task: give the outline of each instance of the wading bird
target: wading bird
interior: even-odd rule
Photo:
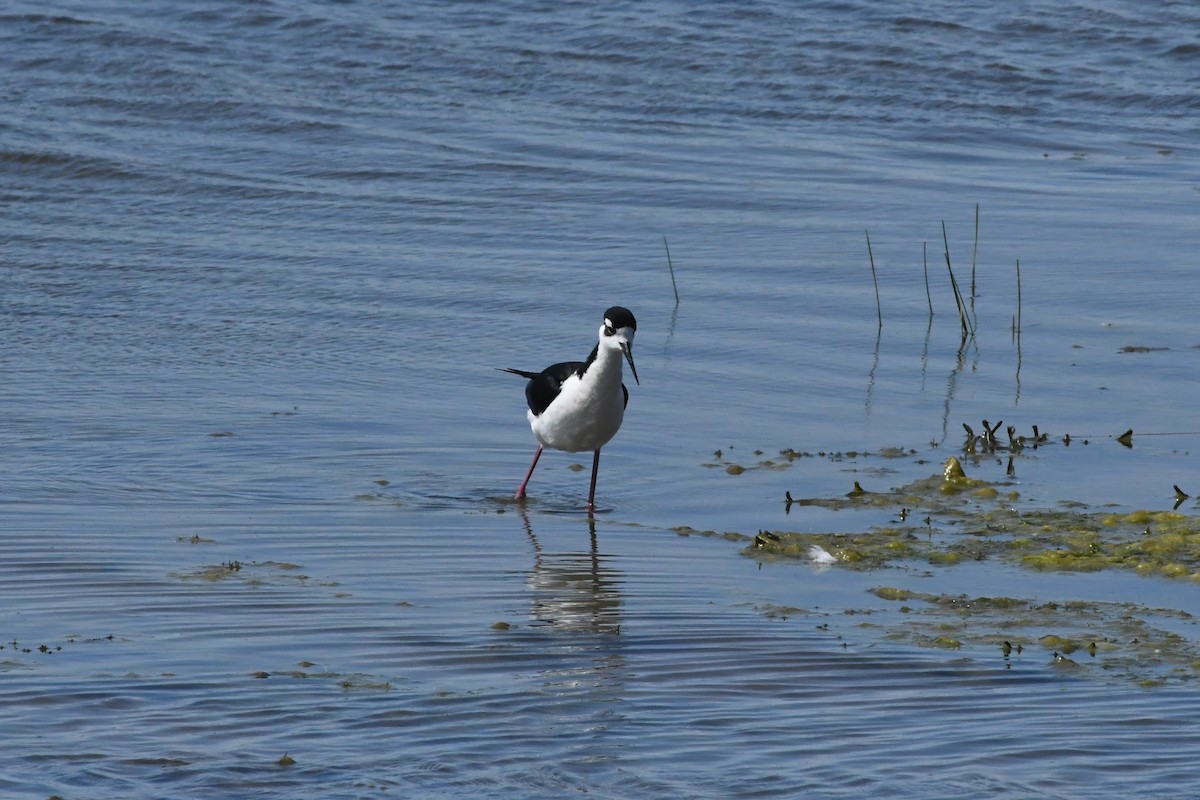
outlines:
[[[632,355],[632,347],[637,321],[628,309],[615,305],[605,311],[598,342],[585,362],[557,362],[539,373],[511,368],[501,370],[529,379],[525,392],[529,408],[528,417],[533,432],[539,443],[528,471],[516,494],[516,500],[525,498],[527,485],[545,447],[570,452],[594,451],[588,510],[593,513],[600,450],[619,430],[628,400],[628,391],[622,382],[622,360],[627,360],[635,380],[640,384]]]

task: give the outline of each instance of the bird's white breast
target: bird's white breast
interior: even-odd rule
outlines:
[[[559,395],[541,415],[529,414],[531,427],[538,440],[545,446],[569,452],[589,451],[599,449],[614,437],[622,424],[625,402],[619,366],[615,369],[598,369],[594,363],[583,378],[573,374],[563,384]]]

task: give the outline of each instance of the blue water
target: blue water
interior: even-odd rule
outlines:
[[[1186,674],[1158,687],[1053,669],[1042,652],[1005,666],[993,652],[932,652],[864,630],[844,609],[886,610],[868,588],[916,580],[924,590],[1096,597],[1200,613],[1186,583],[1139,577],[1101,585],[1007,571],[906,576],[759,564],[738,554],[743,543],[671,531],[859,530],[884,521],[784,508],[783,495],[838,496],[856,480],[879,490],[931,474],[982,418],[1074,438],[1017,459],[1013,480],[1030,505],[1169,509],[1175,484],[1196,495],[1194,398],[1200,190],[1200,14],[1188,4],[1092,3],[647,3],[643,4],[191,2],[5,4],[0,21],[0,541],[0,690],[6,721],[0,783],[7,797],[119,797],[610,796],[1076,796],[1080,787],[1163,796],[1195,793],[1196,698]],[[508,500],[533,452],[519,380],[493,371],[585,357],[606,306],[621,303],[638,315],[638,375],[623,430],[603,453],[594,533],[581,511],[588,459],[551,452],[541,460],[524,513]],[[787,447],[819,454],[906,448],[910,458],[810,458],[733,477],[725,463],[753,465]],[[954,273],[974,307],[975,337],[963,344],[943,251],[943,222]],[[1004,459],[967,464],[987,479],[1007,479]],[[763,608],[804,607],[819,617],[781,620]],[[865,232],[880,284],[877,308]]]

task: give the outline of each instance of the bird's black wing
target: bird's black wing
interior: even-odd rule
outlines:
[[[581,372],[587,365],[583,362],[560,362],[549,367],[539,373],[514,369],[501,369],[504,371],[530,379],[526,387],[526,396],[529,408],[537,416],[541,415],[560,393],[562,384],[570,376]]]

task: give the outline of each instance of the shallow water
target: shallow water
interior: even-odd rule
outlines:
[[[744,558],[744,540],[678,535],[671,529],[856,531],[889,516],[791,509],[782,498],[891,488],[934,473],[982,418],[1050,432],[1053,444],[1018,457],[969,460],[971,474],[1012,481],[1030,507],[1170,508],[1175,484],[1194,494],[1197,249],[1198,15],[1188,6],[927,4],[904,11],[857,3],[645,6],[232,4],[216,0],[131,10],[119,4],[10,4],[0,17],[2,256],[0,271],[0,675],[7,722],[0,785],[8,796],[448,796],[845,796],[1076,795],[1082,785],[1161,795],[1195,791],[1196,690],[1186,670],[1151,688],[1098,669],[1064,670],[1039,648],[1005,660],[996,648],[930,649],[886,635],[902,618],[870,588],[1124,602],[1198,613],[1191,583],[1121,574],[1054,575],[989,564],[858,572]],[[588,459],[551,452],[542,460],[524,510],[508,500],[532,453],[519,380],[492,370],[584,357],[607,304],[634,309],[639,376],[623,430],[603,454],[595,532],[580,511]],[[966,288],[976,260],[975,337],[963,348],[942,249],[943,220],[956,279]],[[787,447],[813,454],[780,469],[753,467]],[[879,326],[864,231],[870,231],[884,325]],[[681,301],[676,307],[662,242],[668,239]],[[1172,619],[1181,636],[1200,641],[1187,619]]]

